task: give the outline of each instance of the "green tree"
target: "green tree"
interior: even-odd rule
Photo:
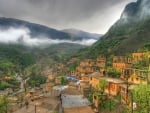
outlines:
[[[38,85],[42,84],[46,82],[46,77],[41,74],[41,70],[40,67],[36,66],[32,67],[30,75],[30,79],[28,81],[29,85],[33,87],[37,86]]]
[[[0,83],[0,90],[3,90],[9,86],[9,84],[7,82],[3,81],[1,82]]]
[[[104,93],[105,89],[108,85],[108,83],[105,79],[101,79],[100,81],[99,79],[99,84],[97,85],[97,89],[103,93]]]
[[[9,74],[9,76],[12,72],[13,74],[14,64],[13,63],[7,60],[0,60],[0,69],[3,73],[4,74]]]
[[[150,85],[140,85],[136,87],[131,91],[132,97],[131,95],[132,102],[136,103],[137,108],[135,109],[134,113],[140,113],[138,112],[143,113],[149,113],[150,109]]]
[[[121,73],[114,68],[113,67],[109,67],[107,70],[107,72],[108,76],[112,77],[116,78],[114,77],[119,77]]]
[[[61,85],[63,85],[67,84],[67,81],[65,77],[63,76],[61,76]]]

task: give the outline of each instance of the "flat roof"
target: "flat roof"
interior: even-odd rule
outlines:
[[[133,84],[131,85],[129,85],[128,89],[129,87],[129,90],[133,89],[138,85]],[[120,84],[121,87],[126,88],[127,88],[127,84]]]
[[[98,78],[98,79],[104,76],[100,73],[98,72],[92,72],[94,73],[90,74],[90,77]]]
[[[114,83],[119,83],[117,84],[121,83],[123,83],[126,82],[122,80],[117,78],[113,78],[105,77],[101,77],[101,78],[106,80],[106,81]]]
[[[82,107],[78,107],[70,108],[66,108],[64,109],[64,113],[95,113],[90,106],[86,106]]]

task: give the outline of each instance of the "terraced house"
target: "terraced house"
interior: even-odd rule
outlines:
[[[99,72],[103,74],[105,74],[106,62],[106,57],[103,55],[100,56],[96,58],[98,59],[94,60],[90,59],[83,60],[85,61],[80,62],[80,64],[76,69],[75,74],[79,77],[81,78],[81,76],[88,75],[94,72]]]
[[[79,87],[79,89],[82,93],[87,94],[89,94],[89,88],[94,89],[98,90],[97,91],[93,93],[93,99],[92,101],[94,106],[98,109],[99,105],[103,103],[101,99],[105,99],[109,97],[113,98],[116,96],[120,95],[121,97],[121,102],[128,105],[132,105],[131,104],[130,90],[134,89],[135,86],[141,84],[149,84],[150,82],[150,53],[148,52],[146,53],[143,52],[139,53],[134,53],[130,55],[132,56],[114,56],[113,58],[112,67],[114,68],[121,73],[121,76],[118,78],[110,78],[106,70],[106,57],[102,55],[101,55],[94,61],[90,59],[83,61],[80,64],[77,68],[76,71],[78,72],[78,76],[80,76],[80,80],[82,80],[82,82]],[[101,96],[100,92],[101,92],[98,87],[103,82],[100,82],[104,80],[107,82],[107,86],[106,86]]]

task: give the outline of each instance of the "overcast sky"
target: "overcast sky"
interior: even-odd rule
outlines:
[[[0,0],[0,16],[3,17],[8,17],[26,20],[35,23],[46,25],[53,28],[59,29],[63,29],[74,28],[84,30],[90,32],[96,33],[100,33],[102,34],[106,32],[109,28],[116,20],[120,18],[121,13],[123,10],[126,4],[130,3],[128,2],[137,1],[135,0]]]

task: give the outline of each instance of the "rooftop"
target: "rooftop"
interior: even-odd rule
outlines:
[[[94,113],[92,109],[90,108],[92,107],[86,106],[82,107],[78,107],[70,108],[66,108],[64,109],[64,113]]]

